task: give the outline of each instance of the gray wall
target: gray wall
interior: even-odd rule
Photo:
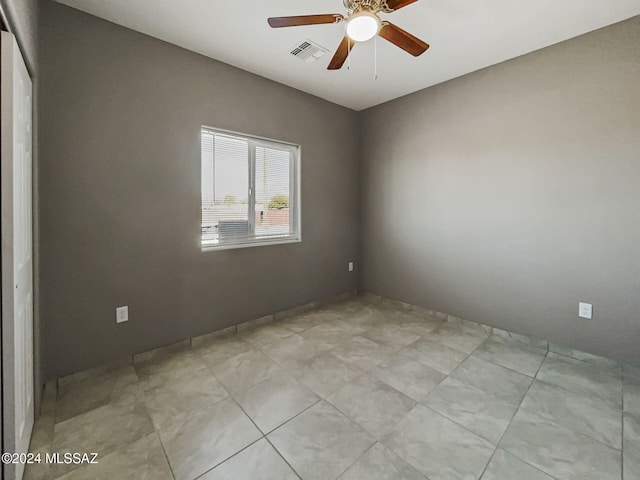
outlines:
[[[640,16],[621,23],[428,89],[366,111],[362,118],[363,151],[362,162],[362,287],[370,291],[489,324],[640,364],[640,49]],[[594,303],[594,320],[577,318],[578,301]]]
[[[357,113],[248,73],[54,3],[48,1],[42,6],[41,57],[40,148],[41,242],[41,306],[45,340],[44,367],[48,379],[307,302],[357,288],[357,274],[347,272],[347,261],[357,260],[359,218]],[[203,124],[302,144],[302,243],[201,253],[199,242],[200,208],[200,128]],[[115,306],[129,304],[129,323],[115,325]]]

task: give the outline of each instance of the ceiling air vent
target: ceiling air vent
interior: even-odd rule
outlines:
[[[290,50],[290,54],[308,63],[312,63],[316,61],[327,53],[329,52],[329,50],[315,43],[308,39],[305,39],[297,44]]]

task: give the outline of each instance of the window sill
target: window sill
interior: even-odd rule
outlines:
[[[242,243],[210,244],[201,244],[201,248],[202,252],[225,250],[245,248],[252,247],[256,247],[276,245],[296,243],[301,243],[301,237],[287,237],[285,238],[279,238],[260,240]]]

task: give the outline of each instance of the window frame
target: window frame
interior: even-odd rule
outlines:
[[[257,237],[221,243],[206,243],[202,238],[202,189],[200,195],[200,210],[201,214],[200,233],[201,252],[286,244],[302,242],[302,235],[301,212],[302,208],[301,187],[301,156],[302,148],[299,144],[213,127],[201,124],[200,131],[200,144],[202,148],[202,134],[206,131],[212,133],[237,137],[247,142],[249,150],[249,170],[248,187],[249,191],[248,216],[249,230],[255,234],[255,208],[256,202],[255,193],[256,147],[263,147],[289,151],[291,155],[290,160],[290,197],[289,204],[290,224],[294,233],[287,235]],[[202,171],[202,153],[200,159],[200,171]],[[214,179],[215,177],[215,162],[214,164]]]

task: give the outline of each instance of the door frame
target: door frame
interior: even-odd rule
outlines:
[[[2,310],[0,307],[0,453],[4,453],[4,396],[3,391],[4,379],[2,359],[5,356],[2,348],[3,343],[2,326],[3,321]],[[11,32],[11,28],[3,7],[2,3],[0,3],[0,31],[4,31]],[[1,280],[4,281],[4,265],[2,262],[2,257],[0,257],[0,272],[2,272]],[[4,465],[0,465],[0,477],[4,477]],[[0,89],[0,113],[2,110],[2,103],[1,86]],[[0,305],[4,302],[4,298],[0,292]],[[0,133],[0,146],[2,143],[2,133]],[[2,48],[2,39],[0,39],[0,51]],[[2,189],[0,186],[0,198],[2,195]],[[0,177],[0,185],[1,183],[1,175]]]
[[[0,307],[0,453],[4,452],[4,399],[3,391],[4,379],[2,374],[3,370],[3,357],[4,355],[2,345],[3,345],[2,324],[3,323],[2,308]],[[3,4],[0,1],[0,31],[5,31],[12,32],[9,22],[4,10]],[[4,266],[0,256],[0,285],[4,280]],[[0,88],[0,113],[2,109],[1,98],[1,85]],[[4,473],[4,466],[0,464],[0,473]],[[2,143],[2,136],[0,131],[0,146]],[[3,300],[2,296],[0,293],[0,306]],[[0,199],[2,194],[2,190],[0,186]]]
[[[14,254],[13,234],[14,228],[13,201],[13,161],[6,179],[1,173],[7,173],[7,167],[3,164],[0,176],[0,189],[1,209],[4,223],[6,212],[10,210],[10,227],[3,226],[2,232],[3,254],[0,258],[1,287],[0,304],[0,421],[0,453],[14,445],[16,441],[14,427],[16,409],[8,410],[13,404],[6,395],[15,398],[14,385],[7,385],[6,356],[11,355],[12,366],[15,347],[12,334],[10,345],[4,323],[8,315],[14,316],[13,284],[14,266],[13,258]],[[35,163],[35,155],[36,139],[34,122],[35,118],[35,80],[27,62],[22,46],[6,16],[2,1],[0,0],[0,25],[2,32],[11,34],[17,48],[17,54],[22,57],[31,85],[31,189],[31,279],[32,296],[31,300],[33,316],[31,326],[33,349],[31,353],[32,369],[31,415],[33,423],[37,417],[41,392],[37,363],[39,359],[36,337],[36,320],[35,316],[36,294],[35,289],[36,283],[35,270],[36,234],[35,229],[37,219],[35,215],[37,208],[35,190],[36,186]],[[17,465],[3,464],[0,467],[0,476],[11,479],[15,478]],[[5,244],[7,237],[11,237],[10,244],[11,248],[7,249]],[[0,94],[0,112],[4,107],[1,103],[2,95]],[[6,181],[11,182],[11,188],[7,188]],[[8,425],[12,426],[11,430],[5,430]],[[8,249],[12,259],[8,260]],[[0,38],[0,49],[3,42]],[[2,88],[0,82],[0,93]]]

